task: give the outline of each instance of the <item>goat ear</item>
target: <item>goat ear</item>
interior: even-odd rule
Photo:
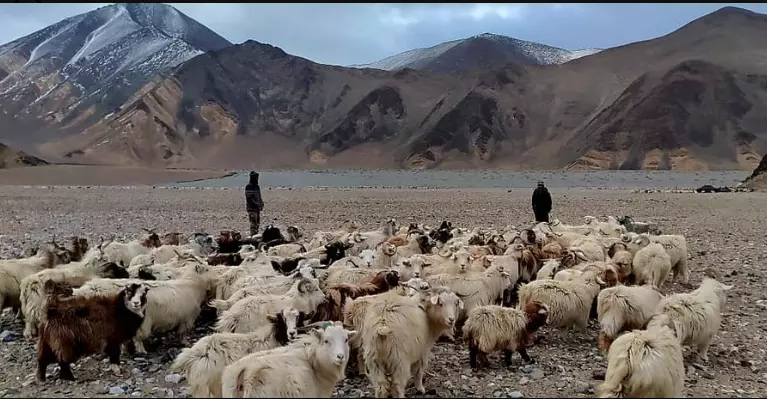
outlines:
[[[278,318],[276,315],[268,314],[267,317],[268,321],[272,323],[273,323],[277,322]]]
[[[463,310],[464,308],[464,302],[460,299],[458,299],[458,308],[459,310]]]
[[[430,302],[434,305],[437,305],[440,301],[440,300],[439,296],[436,296],[436,295],[429,298]]]
[[[352,338],[354,337],[359,333],[355,330],[347,330],[348,336],[348,338]]]
[[[124,260],[120,260],[119,262],[119,266],[123,268],[125,268],[126,267],[123,261]]]
[[[411,265],[411,264],[410,260],[409,260],[405,259],[407,260],[402,260],[401,263],[402,264],[408,267],[412,266]]]

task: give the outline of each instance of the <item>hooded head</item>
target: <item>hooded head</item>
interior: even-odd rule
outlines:
[[[538,181],[537,183],[537,187],[544,187],[544,183],[542,181]]]
[[[250,184],[257,185],[258,185],[259,173],[255,172],[256,171],[251,171],[250,174]]]

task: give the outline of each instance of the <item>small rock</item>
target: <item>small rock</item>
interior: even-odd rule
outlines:
[[[112,395],[121,395],[125,394],[125,391],[120,387],[115,386],[110,388],[109,389],[108,393]]]
[[[575,391],[578,393],[584,394],[588,394],[590,389],[590,384],[581,381],[577,381],[576,383],[575,381]]]
[[[517,391],[513,391],[509,393],[508,392],[507,397],[512,398],[523,398],[523,394],[521,392]]]
[[[184,376],[180,374],[174,373],[172,374],[166,375],[165,380],[165,382],[175,384],[177,384],[183,380]]]
[[[519,382],[519,385],[523,385],[527,384],[530,380],[526,377],[522,377]]]
[[[172,389],[166,389],[166,397],[172,398],[174,397],[174,393]]]
[[[747,360],[741,360],[740,363],[741,366],[746,367],[750,367],[754,364],[751,361]]]
[[[530,375],[533,380],[537,380],[543,378],[545,374],[542,369],[534,369],[530,374]]]
[[[143,394],[142,393],[141,391],[135,391],[131,393],[131,396],[138,397],[139,397]]]
[[[492,396],[497,398],[502,396],[503,392],[501,391],[494,391]]]
[[[13,332],[5,330],[0,333],[0,341],[5,342],[10,342],[15,340],[17,335]]]

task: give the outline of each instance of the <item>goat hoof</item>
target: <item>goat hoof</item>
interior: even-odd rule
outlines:
[[[120,368],[118,365],[112,364],[109,366],[109,370],[116,375],[119,375],[121,372]]]

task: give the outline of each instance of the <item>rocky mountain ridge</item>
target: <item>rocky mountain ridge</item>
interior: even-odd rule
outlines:
[[[22,126],[38,135],[33,147],[46,159],[76,162],[191,167],[352,168],[671,169],[676,170],[753,169],[767,148],[767,135],[760,130],[767,115],[767,66],[761,62],[767,49],[767,16],[728,6],[696,20],[663,37],[609,49],[562,63],[550,61],[510,61],[487,47],[471,45],[469,49],[487,55],[474,65],[455,63],[435,69],[427,64],[392,71],[324,65],[285,53],[278,47],[253,41],[209,51],[155,75],[116,106],[94,106],[85,111],[74,109],[67,119],[48,118],[44,124]],[[478,42],[504,41],[485,35]]]

